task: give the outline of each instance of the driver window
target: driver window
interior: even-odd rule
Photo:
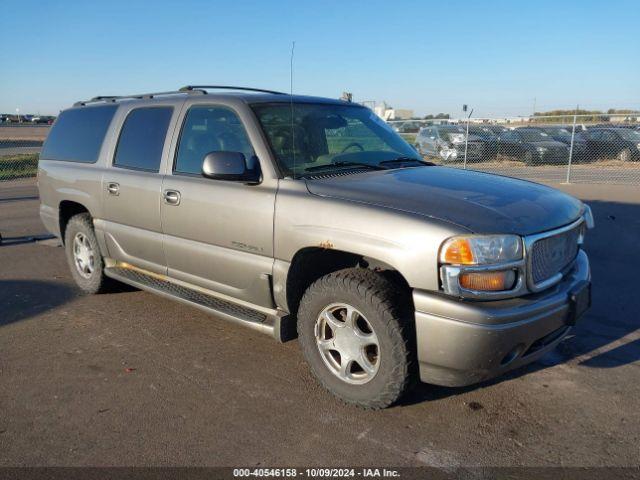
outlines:
[[[174,166],[174,172],[200,175],[203,161],[206,154],[216,151],[230,151],[243,153],[248,162],[255,154],[243,125],[236,113],[226,107],[194,106],[189,109],[184,121]]]

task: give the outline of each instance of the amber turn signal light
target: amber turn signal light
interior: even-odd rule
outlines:
[[[503,291],[512,289],[515,281],[515,274],[513,270],[504,270],[502,271],[478,272],[463,273],[459,277],[459,282],[460,286],[468,290],[483,291]]]
[[[474,258],[470,242],[468,238],[456,238],[448,244],[444,253],[444,262],[452,264],[466,264],[464,265],[474,264]]]

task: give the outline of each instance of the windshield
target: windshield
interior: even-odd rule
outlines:
[[[473,126],[475,127],[470,126],[469,129],[469,133],[475,135],[476,135],[484,139],[491,140],[495,139],[496,135],[487,127],[481,127]]]
[[[529,142],[536,142],[549,141],[554,140],[547,133],[537,130],[528,130],[520,129],[519,132],[523,140]]]
[[[252,106],[265,133],[278,163],[284,174],[295,178],[322,169],[323,174],[342,169],[345,164],[362,164],[374,167],[383,162],[400,158],[422,160],[416,151],[371,110],[361,106],[321,104],[285,103],[253,104]]]
[[[545,132],[551,135],[556,135],[564,137],[567,136],[571,136],[571,131],[563,127],[552,127],[550,128],[545,128],[544,131]]]
[[[636,142],[640,142],[640,132],[625,128],[619,128],[618,127],[617,132],[623,139],[630,141]]]

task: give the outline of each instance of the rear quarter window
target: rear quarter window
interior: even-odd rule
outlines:
[[[56,120],[44,144],[40,157],[47,160],[55,160],[86,163],[93,163],[97,161],[104,138],[117,108],[114,104],[107,106],[85,107],[63,111]]]

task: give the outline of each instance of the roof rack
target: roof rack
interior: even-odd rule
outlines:
[[[247,87],[230,86],[216,85],[188,85],[180,88],[180,92],[201,91],[216,89],[231,90],[248,91],[281,95],[288,95],[282,92],[270,90]]]
[[[150,93],[115,96],[97,96],[85,101],[79,101],[73,104],[76,106],[83,106],[91,103],[106,102],[115,102],[120,100],[133,99],[148,99],[163,96],[185,94],[197,94],[202,95],[208,93],[201,89],[194,88],[187,91],[182,89],[175,91],[156,92]]]
[[[183,94],[195,94],[202,95],[207,94],[207,90],[219,89],[226,90],[248,91],[273,94],[282,95],[287,95],[286,93],[270,90],[246,87],[230,86],[217,85],[197,86],[189,85],[183,87],[176,91],[170,91],[149,93],[117,96],[97,96],[85,101],[78,101],[73,106],[82,106],[93,103],[104,102],[115,102],[120,100],[135,99],[148,99],[163,96]]]

